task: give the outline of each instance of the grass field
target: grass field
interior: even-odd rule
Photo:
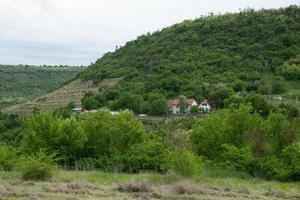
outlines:
[[[300,183],[289,183],[269,182],[261,180],[244,177],[240,174],[230,173],[224,173],[224,171],[206,171],[202,176],[189,179],[184,179],[171,174],[167,175],[152,174],[148,173],[142,174],[125,174],[107,173],[91,171],[91,172],[74,171],[70,172],[66,171],[57,172],[50,182],[41,182],[23,181],[17,173],[13,172],[0,172],[0,199],[79,199],[150,199],[202,199],[300,199]]]

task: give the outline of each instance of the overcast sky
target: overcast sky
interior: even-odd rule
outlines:
[[[142,34],[155,31],[167,26],[180,22],[186,19],[194,19],[212,12],[217,13],[232,12],[236,12],[240,9],[251,8],[259,9],[264,8],[274,8],[285,7],[292,4],[300,4],[300,0],[0,0],[0,64],[30,64],[41,65],[45,64],[52,65],[66,64],[71,65],[87,65],[94,61],[108,51],[113,51],[117,45],[124,45],[128,40],[132,40]]]

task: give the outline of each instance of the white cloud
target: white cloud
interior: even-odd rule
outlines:
[[[299,0],[226,0],[123,0],[13,0],[0,0],[0,63],[59,64],[88,64],[107,51],[113,50],[116,45],[123,45],[126,41],[134,39],[139,35],[150,31],[154,31],[181,21],[185,19],[193,19],[211,12],[234,12],[249,7],[258,9],[261,8],[276,8],[299,3]]]

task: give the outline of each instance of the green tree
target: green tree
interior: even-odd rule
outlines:
[[[211,93],[209,96],[210,101],[211,101],[216,108],[223,108],[224,106],[224,101],[234,94],[233,90],[231,88],[223,87],[224,88],[220,88],[213,91]]]
[[[179,99],[179,105],[180,113],[185,113],[187,109],[188,105],[187,98],[185,96],[181,95],[180,95],[178,99]]]
[[[269,113],[271,109],[271,105],[269,104],[268,103],[262,95],[256,94],[250,94],[245,97],[245,103],[250,103],[253,108],[253,110],[263,116],[267,116]]]
[[[153,115],[163,115],[167,113],[168,111],[168,104],[166,99],[164,98],[158,98],[160,99],[155,99],[151,101],[149,108],[150,109],[149,113]]]
[[[26,118],[23,124],[24,132],[24,139],[22,142],[22,150],[28,154],[32,154],[41,150],[41,149],[45,150],[45,154],[55,154],[64,162],[71,159],[75,160],[76,156],[83,146],[84,145],[85,137],[83,130],[79,125],[75,118],[65,119],[55,117],[50,113],[39,113],[31,117]]]
[[[87,110],[91,110],[99,108],[99,101],[94,97],[96,96],[89,96],[84,98],[83,97],[81,104],[82,102],[82,107]]]

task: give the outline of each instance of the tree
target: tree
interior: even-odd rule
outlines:
[[[87,110],[91,110],[99,108],[99,101],[94,97],[96,96],[89,96],[84,98],[83,97],[81,104],[82,102],[82,107]]]
[[[28,154],[32,154],[41,150],[45,150],[45,153],[50,154],[55,154],[63,161],[67,161],[71,159],[75,159],[77,154],[83,146],[85,140],[85,136],[83,130],[75,118],[65,119],[55,117],[50,113],[39,113],[31,117],[26,118],[23,124],[24,130],[24,139],[22,142],[22,150]]]
[[[124,170],[124,162],[129,158],[125,156],[129,152],[142,142],[145,135],[143,126],[141,122],[134,117],[133,113],[126,111],[121,112],[117,115],[112,115],[110,112],[102,111],[101,112],[91,113],[85,117],[81,123],[87,138],[83,152],[86,156],[93,158],[99,158],[101,162],[100,167],[104,170]]]
[[[190,110],[191,113],[195,113],[194,114],[199,112],[198,106],[192,106]]]
[[[179,99],[179,105],[180,113],[185,113],[187,109],[188,105],[187,98],[185,96],[181,95],[180,95],[178,99]]]
[[[132,111],[137,113],[141,112],[142,108],[143,99],[142,96],[134,94],[127,92],[122,94],[121,94],[120,98],[114,103],[113,108],[114,109],[127,109],[132,110]]]
[[[274,81],[272,84],[272,86],[273,90],[272,90],[274,94],[280,94],[286,91],[286,86],[284,82],[282,81]]]
[[[262,84],[258,87],[258,91],[260,94],[267,95],[271,94],[273,91],[272,85],[268,84]]]
[[[214,90],[210,93],[209,98],[210,100],[216,108],[223,108],[224,106],[224,100],[228,99],[228,98],[234,94],[234,92],[231,88],[225,87]]]
[[[164,98],[158,98],[160,99],[155,99],[151,101],[150,105],[150,109],[149,113],[153,115],[163,115],[167,113],[168,111],[168,107],[167,100]]]
[[[262,95],[256,94],[250,94],[245,97],[245,103],[251,103],[251,105],[253,108],[253,110],[263,116],[267,116],[269,113],[271,109],[271,105],[269,104],[268,103]]]

